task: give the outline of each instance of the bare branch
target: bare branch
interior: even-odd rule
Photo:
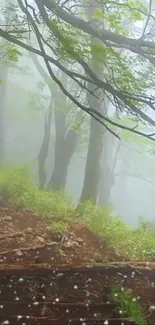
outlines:
[[[83,70],[83,74],[78,73],[65,68],[63,64],[59,60],[55,60],[52,56],[46,54],[44,47],[45,44],[50,46],[40,33],[36,23],[29,11],[27,6],[24,6],[21,0],[18,0],[19,5],[23,13],[25,14],[35,33],[39,47],[38,49],[24,43],[8,33],[0,29],[0,36],[19,46],[40,56],[43,58],[50,76],[56,83],[67,97],[77,106],[92,116],[119,138],[119,135],[109,128],[110,124],[118,128],[125,129],[134,133],[145,136],[145,137],[154,139],[154,133],[150,134],[146,134],[133,128],[129,128],[113,121],[111,119],[96,111],[94,107],[87,107],[84,105],[64,87],[53,71],[50,64],[51,62],[73,80],[83,89],[88,92],[88,88],[86,87],[85,82],[90,82],[100,89],[106,96],[112,98],[117,107],[124,108],[129,112],[152,125],[155,126],[155,121],[143,111],[137,107],[137,103],[141,103],[145,104],[153,110],[155,110],[155,102],[151,97],[145,98],[142,96],[134,96],[121,91],[113,82],[111,84],[102,80],[95,74],[87,63],[77,53],[75,56],[75,61],[79,63]],[[63,44],[65,40],[57,28],[54,28],[47,13],[50,11],[65,22],[83,31],[83,32],[95,37],[103,42],[103,43],[108,42],[109,46],[118,46],[127,47],[130,51],[138,53],[141,55],[142,50],[150,50],[155,49],[155,43],[153,42],[130,38],[111,32],[92,27],[90,23],[69,13],[53,0],[35,0],[44,22],[55,37]],[[69,48],[68,52],[74,59],[74,53],[71,53]]]
[[[152,2],[152,0],[149,0],[149,11],[147,19],[143,30],[142,36],[140,38],[142,41],[144,39],[146,30],[148,26],[151,16]]]

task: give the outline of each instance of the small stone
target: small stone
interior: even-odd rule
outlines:
[[[12,220],[11,216],[6,216],[5,215],[4,220],[8,221],[12,221]]]
[[[69,240],[65,242],[61,245],[67,248],[78,247],[79,247],[79,244],[78,243],[74,241]]]
[[[25,231],[25,233],[30,234],[33,232],[32,228],[27,228]]]
[[[107,319],[104,323],[104,325],[108,325],[109,323]]]
[[[22,251],[18,249],[16,252],[17,255],[19,256],[23,256],[23,255]]]
[[[23,237],[21,237],[20,240],[21,242],[25,242],[25,238]]]
[[[44,243],[45,239],[43,237],[39,236],[37,236],[37,239],[42,243]]]
[[[79,238],[76,238],[76,241],[80,244],[82,244],[84,242],[83,239]]]

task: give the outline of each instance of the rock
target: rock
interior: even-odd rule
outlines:
[[[98,263],[102,263],[103,261],[103,259],[101,255],[97,253],[95,253],[94,256],[95,262]]]
[[[32,228],[27,228],[26,230],[25,228],[25,233],[30,234],[33,232]]]
[[[23,242],[25,242],[25,238],[24,237],[20,237],[20,241]]]
[[[12,220],[11,216],[5,216],[3,219],[7,221],[12,221]]]
[[[16,252],[17,256],[23,256],[24,255],[21,250],[18,249]]]
[[[76,238],[76,241],[80,244],[82,244],[84,242],[83,239],[79,238]]]
[[[39,236],[37,236],[37,239],[42,243],[44,243],[45,239],[43,237]]]
[[[69,240],[65,242],[61,245],[67,248],[71,248],[77,246],[75,247],[79,247],[79,244],[78,243],[74,241],[69,241]]]

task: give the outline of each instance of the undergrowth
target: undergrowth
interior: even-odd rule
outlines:
[[[146,319],[141,306],[140,305],[138,299],[133,296],[132,291],[133,290],[116,287],[113,287],[112,289],[111,287],[111,292],[110,299],[112,296],[113,301],[116,303],[116,307],[119,313],[120,313],[124,316],[130,317],[134,320],[137,325],[146,325]]]
[[[132,229],[125,224],[119,217],[113,217],[110,210],[101,209],[88,202],[82,205],[76,210],[72,204],[69,196],[64,194],[64,191],[55,192],[43,191],[39,190],[33,180],[27,167],[20,167],[16,166],[12,168],[6,167],[0,169],[0,196],[4,199],[10,201],[15,204],[20,205],[44,216],[52,216],[52,222],[55,216],[55,232],[60,231],[61,232],[66,231],[67,220],[78,221],[87,225],[92,230],[98,234],[121,255],[125,259],[150,261],[155,260],[155,233],[151,231],[144,223],[141,223],[140,227],[136,229]]]
[[[39,190],[37,186],[33,180],[31,174],[26,166],[21,168],[16,166],[12,168],[6,167],[0,169],[0,197],[11,202],[29,209],[40,214],[45,215],[55,215],[58,217],[62,217],[66,218],[72,212],[72,208],[71,199],[69,196],[65,195],[63,191],[56,192]]]
[[[121,254],[122,258],[130,260],[151,261],[155,260],[155,232],[152,232],[148,227],[144,227],[142,222],[139,227],[135,229],[132,228],[127,225],[117,216],[113,217],[112,211],[108,210],[104,210],[96,206],[89,202],[86,202],[79,210],[78,208],[77,216],[81,221],[88,225],[90,229],[94,231],[107,241],[109,245],[113,247],[118,252]]]

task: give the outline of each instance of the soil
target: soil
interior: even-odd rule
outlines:
[[[11,205],[6,202],[2,201],[0,203],[0,264],[5,263],[9,264],[26,263],[49,263],[53,266],[56,266],[64,264],[73,264],[78,265],[86,263],[98,263],[116,261],[122,260],[119,254],[111,248],[101,239],[94,233],[85,226],[77,223],[70,223],[67,233],[63,234],[52,232],[52,221],[56,219],[39,216],[30,211],[19,208]],[[51,229],[49,231],[49,225]]]
[[[0,324],[62,324],[85,324],[108,324],[121,325],[133,324],[135,323],[125,317],[129,315],[120,315],[113,301],[109,300],[110,287],[119,285],[123,288],[131,288],[135,298],[142,305],[147,321],[147,325],[151,325],[155,324],[155,263],[137,263],[121,261],[123,258],[103,240],[85,226],[77,223],[70,223],[67,233],[63,234],[57,234],[49,230],[49,224],[52,230],[52,222],[56,220],[52,217],[48,218],[37,215],[33,212],[16,207],[1,200],[0,205]]]

